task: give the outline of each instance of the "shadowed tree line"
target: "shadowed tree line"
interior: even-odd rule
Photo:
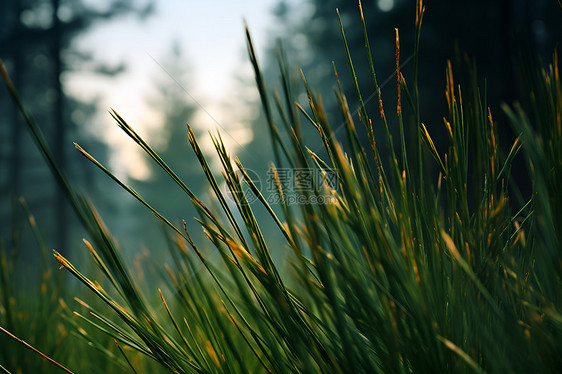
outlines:
[[[522,100],[526,110],[530,110],[529,103],[524,100],[531,85],[522,78],[550,60],[562,32],[562,10],[557,1],[543,0],[480,0],[467,3],[442,0],[427,2],[420,40],[419,70],[420,120],[436,134],[434,138],[438,149],[446,149],[446,135],[441,130],[443,121],[442,116],[448,110],[444,96],[447,61],[451,60],[462,85],[469,87],[469,80],[476,79],[483,90],[466,95],[480,94],[490,108],[498,125],[501,145],[508,150],[515,137],[501,108],[501,104]],[[292,64],[301,67],[310,86],[322,94],[323,103],[332,120],[340,120],[337,101],[333,93],[337,85],[332,62],[336,69],[351,110],[357,115],[359,101],[350,73],[346,54],[342,53],[343,45],[341,30],[335,9],[339,11],[357,76],[364,78],[358,82],[368,113],[376,120],[379,106],[367,57],[363,32],[359,18],[358,2],[339,0],[295,2],[282,0],[273,10],[278,21],[277,32]],[[385,111],[396,110],[396,38],[395,27],[399,29],[401,71],[407,81],[412,82],[414,42],[414,14],[412,1],[402,0],[361,1],[376,72]],[[529,193],[528,176],[521,165],[514,168],[515,177],[524,195]],[[278,76],[277,68],[270,62],[266,70],[271,77]],[[381,138],[383,131],[382,124],[374,122],[375,137]],[[389,123],[391,131],[397,131],[397,123]],[[363,145],[368,149],[367,134],[363,131],[365,141]],[[476,165],[473,173],[481,173]],[[337,135],[346,136],[341,130]]]
[[[431,104],[444,90],[446,61],[460,55],[475,59],[481,74],[487,78],[488,102],[494,105],[500,100],[510,102],[518,97],[515,75],[521,66],[520,56],[523,52],[531,55],[538,54],[548,62],[562,31],[560,8],[556,1],[502,0],[488,1],[480,0],[468,3],[438,0],[427,4],[427,11],[423,19],[424,28],[421,33],[420,82],[427,98],[421,98]],[[335,8],[339,9],[345,30],[346,37],[358,76],[370,77],[370,71],[365,54],[363,33],[357,20],[358,12],[358,1],[330,0],[326,1],[310,0],[307,7],[284,0],[273,10],[281,24],[288,25],[279,33],[286,46],[290,45],[305,73],[310,81],[322,85],[316,90],[324,92],[321,88],[335,85],[331,61],[335,63],[344,91],[353,104],[357,99],[348,76],[347,59],[344,53],[340,53],[343,44]],[[412,21],[415,17],[410,1],[402,0],[362,1],[377,77],[380,84],[395,71],[395,27],[400,29],[401,61],[404,65],[403,74],[409,74],[413,70],[412,61],[406,61],[413,52],[414,32]],[[359,82],[367,95],[373,91],[372,82]],[[302,19],[295,25],[294,18]],[[389,84],[387,90],[396,84]]]
[[[105,201],[106,206],[112,205],[110,197],[104,195],[103,184],[90,168],[84,168],[81,160],[72,153],[72,141],[84,134],[92,123],[88,121],[98,110],[95,102],[87,103],[81,102],[65,93],[64,73],[84,69],[106,76],[114,76],[125,69],[125,65],[109,66],[94,60],[85,47],[85,52],[72,46],[73,41],[96,24],[131,14],[144,18],[152,12],[153,4],[118,0],[107,2],[95,8],[80,1],[40,0],[0,1],[0,55],[23,99],[30,107],[52,145],[58,163],[73,179],[80,182],[92,197]],[[70,213],[61,191],[50,176],[46,166],[25,132],[19,113],[8,97],[6,90],[0,90],[0,188],[1,196],[0,217],[1,237],[13,239],[6,243],[6,248],[16,247],[19,240],[17,234],[23,223],[13,203],[17,197],[24,196],[37,217],[49,245],[63,250],[67,248],[77,220]],[[103,160],[108,157],[106,146],[100,139],[94,139],[90,134],[85,141]]]

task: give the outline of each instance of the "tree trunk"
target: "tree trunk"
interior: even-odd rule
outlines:
[[[66,129],[64,117],[64,95],[61,82],[61,78],[63,70],[61,54],[62,35],[61,24],[57,14],[60,2],[59,0],[52,0],[53,22],[51,35],[52,39],[53,82],[53,86],[56,96],[54,104],[54,124],[55,128],[54,153],[55,158],[62,171],[67,172],[67,162],[65,153],[66,139]],[[66,206],[66,200],[62,188],[56,188],[56,194],[55,203],[56,241],[57,250],[61,253],[64,253],[67,247],[68,233],[68,214]]]

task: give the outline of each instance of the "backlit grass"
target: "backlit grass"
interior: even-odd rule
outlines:
[[[226,151],[219,133],[212,136],[223,169],[220,175],[212,171],[189,124],[186,128],[186,141],[196,154],[215,199],[212,210],[189,189],[186,176],[176,175],[168,166],[117,112],[111,112],[119,127],[171,177],[199,211],[199,224],[221,260],[211,262],[189,234],[200,227],[176,227],[139,195],[77,145],[80,152],[171,228],[169,246],[174,263],[161,265],[168,287],[143,294],[94,208],[59,171],[38,126],[26,115],[28,126],[90,235],[85,245],[101,272],[99,281],[86,274],[55,251],[57,261],[84,285],[79,296],[93,294],[118,317],[83,302],[77,326],[90,324],[115,339],[118,348],[111,357],[134,372],[144,371],[139,353],[171,372],[280,372],[383,372],[554,372],[561,367],[562,347],[560,213],[562,206],[562,94],[556,53],[548,69],[535,72],[528,93],[533,113],[525,113],[518,104],[503,107],[519,136],[509,150],[499,149],[497,125],[489,108],[485,106],[475,78],[465,88],[457,84],[449,63],[445,96],[448,106],[442,125],[421,123],[417,79],[419,39],[424,10],[421,1],[416,4],[415,69],[412,85],[407,85],[400,69],[399,35],[396,31],[397,103],[382,103],[372,59],[359,62],[345,49],[354,80],[373,80],[380,111],[368,113],[358,84],[359,110],[353,112],[341,88],[336,93],[346,137],[335,136],[337,129],[328,120],[319,97],[310,92],[304,71],[301,75],[308,97],[308,107],[296,103],[294,81],[281,55],[279,64],[283,91],[272,95],[267,88],[248,32],[248,49],[271,138],[275,161],[271,166],[280,197],[295,194],[281,183],[279,171],[284,168],[315,170],[321,175],[335,172],[336,178],[312,179],[312,188],[301,191],[307,201],[323,199],[323,203],[269,205],[265,192],[256,186],[240,161]],[[534,192],[517,211],[511,197],[511,164],[516,157],[524,157]],[[306,147],[300,135],[305,128],[314,128],[323,145],[325,157]],[[291,270],[283,273],[271,255],[280,251],[290,252]],[[282,235],[284,242],[274,241],[261,229],[268,219]],[[371,77],[355,77],[353,65],[366,62],[373,68]],[[446,151],[438,150],[432,137],[434,130],[446,134],[448,145]],[[219,186],[224,180],[236,205],[232,206]],[[82,337],[101,348],[100,341],[82,332]],[[257,203],[270,215],[256,218]],[[383,128],[383,139],[376,139],[374,128]],[[370,149],[365,149],[360,139],[366,135]],[[25,114],[9,80],[7,84]],[[158,296],[160,305],[150,302]]]

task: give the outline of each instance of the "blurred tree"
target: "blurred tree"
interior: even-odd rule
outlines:
[[[153,133],[145,137],[161,157],[195,194],[200,195],[203,190],[204,176],[188,141],[186,123],[190,123],[198,108],[189,95],[190,85],[189,66],[178,42],[172,45],[170,54],[161,61],[155,60],[157,64],[156,83],[145,100],[161,118],[160,124],[152,128]],[[181,227],[183,220],[191,224],[196,212],[189,198],[181,188],[143,152],[149,172],[146,179],[133,179],[131,182],[137,192],[151,205],[173,223]],[[141,243],[146,246],[154,253],[163,253],[166,245],[159,220],[143,206],[136,204],[133,208],[136,219],[130,224],[131,235],[137,244]],[[195,132],[197,128],[192,124]]]
[[[95,7],[89,6],[82,1],[48,0],[18,0],[0,2],[0,57],[5,63],[24,101],[38,120],[50,143],[60,166],[77,182],[81,182],[92,195],[103,193],[87,169],[71,161],[79,157],[68,158],[67,152],[73,147],[69,139],[76,139],[87,127],[87,119],[95,109],[95,103],[84,104],[66,95],[64,91],[64,73],[70,69],[79,69],[87,63],[94,66],[93,70],[107,74],[115,74],[122,70],[123,66],[108,68],[73,50],[72,41],[94,24],[127,14],[133,13],[143,18],[151,13],[153,6],[151,1],[140,5],[133,1],[117,0],[109,1]],[[6,90],[1,90],[0,95],[0,184],[1,198],[0,217],[1,237],[9,237],[11,228],[19,226],[17,216],[10,223],[10,202],[14,197],[25,196],[45,231],[48,244],[62,251],[67,250],[69,235],[76,226],[61,192],[56,186],[39,154],[31,144],[31,139],[23,133],[23,125],[19,114],[7,96]],[[108,153],[103,142],[91,138],[83,142],[102,159]],[[66,62],[72,57],[72,67]]]
[[[444,73],[447,59],[454,59],[458,51],[475,58],[482,75],[487,78],[489,103],[497,104],[498,100],[511,101],[516,97],[517,89],[514,85],[514,65],[519,48],[529,48],[548,60],[562,33],[559,5],[555,2],[547,0],[479,0],[468,3],[434,0],[425,4],[427,9],[423,20],[420,61],[421,89],[428,93],[424,99],[428,104],[421,108],[431,107],[435,100],[434,92],[441,98],[444,87]],[[296,15],[302,19],[299,26],[290,21],[284,31],[278,33],[298,50],[300,45],[299,63],[311,81],[323,92],[330,92],[335,83],[330,63],[334,61],[341,78],[347,76],[347,59],[342,51],[343,45],[335,8],[339,8],[358,78],[365,79],[370,76],[366,57],[357,1],[330,0],[326,1],[309,0],[305,6],[283,0],[275,13],[281,22]],[[413,53],[415,7],[413,1],[399,0],[362,1],[379,85],[394,71],[395,45],[394,28],[399,27],[401,37],[402,63]],[[351,79],[342,78],[344,89],[351,99],[355,98]],[[364,95],[370,93],[369,82],[359,82],[365,89]],[[411,63],[403,70],[406,75],[413,67]]]
[[[455,2],[444,0],[425,1],[426,11],[422,26],[419,69],[421,119],[433,134],[442,132],[442,116],[446,114],[446,103],[444,94],[446,62],[449,58],[456,64],[464,64],[474,59],[478,67],[479,84],[486,92],[487,102],[499,124],[502,147],[509,148],[515,138],[499,106],[501,102],[512,102],[519,97],[518,92],[526,88],[515,86],[517,72],[522,69],[529,69],[529,65],[521,64],[521,56],[539,55],[547,62],[562,34],[561,11],[556,1],[544,0],[480,0],[469,2]],[[331,0],[310,0],[305,3],[282,0],[274,13],[283,27],[278,34],[290,48],[297,65],[302,67],[310,86],[317,92],[321,92],[324,103],[336,128],[339,120],[335,96],[330,94],[336,86],[331,60],[335,65],[351,109],[358,107],[358,100],[350,74],[335,8],[339,9],[363,98],[372,97],[374,87],[366,54],[357,1]],[[379,86],[389,81],[381,90],[386,112],[395,107],[396,99],[395,56],[395,27],[399,27],[400,35],[402,71],[408,83],[412,80],[413,63],[409,58],[413,52],[415,5],[413,1],[399,0],[363,0],[362,4]],[[374,98],[366,102],[367,110],[374,122],[375,134],[382,128],[378,122],[378,105]],[[457,73],[456,79],[460,81],[471,78]],[[442,147],[445,137],[435,139]],[[521,181],[526,177],[515,175]],[[391,123],[391,129],[398,128]],[[297,19],[301,21],[284,22]]]

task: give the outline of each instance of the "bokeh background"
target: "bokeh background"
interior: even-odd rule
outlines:
[[[285,0],[205,1],[181,0],[0,0],[0,55],[23,99],[43,129],[62,168],[89,194],[112,232],[117,236],[126,254],[141,253],[145,248],[157,255],[165,247],[164,233],[153,216],[74,150],[75,141],[134,188],[174,223],[185,219],[192,231],[199,232],[189,200],[161,171],[156,169],[116,126],[107,111],[114,107],[162,156],[195,192],[205,197],[205,182],[187,141],[185,122],[193,127],[211,160],[214,154],[208,132],[220,131],[228,148],[261,177],[265,189],[268,163],[272,158],[268,136],[245,47],[244,18],[250,28],[270,90],[279,86],[275,52],[282,42],[290,66],[302,68],[315,92],[321,93],[331,121],[339,122],[333,92],[336,83],[332,67],[334,62],[351,106],[357,106],[357,99],[352,88],[335,9],[339,9],[365,97],[373,92],[356,1]],[[421,38],[420,73],[422,120],[430,130],[439,133],[445,113],[445,68],[448,58],[459,66],[471,60],[477,63],[481,87],[486,87],[487,102],[499,123],[503,145],[509,145],[514,136],[502,117],[500,103],[516,101],[522,88],[513,84],[515,75],[531,63],[547,63],[562,33],[561,10],[556,0],[505,0],[460,2],[428,0]],[[73,259],[81,249],[83,232],[27,132],[21,117],[13,105],[5,88],[0,89],[0,234],[5,250],[32,240],[16,198],[24,196],[48,245]],[[395,26],[400,30],[403,70],[407,81],[412,75],[414,0],[363,0],[363,4],[379,84],[385,82],[382,96],[390,111],[394,104]],[[525,59],[529,51],[541,57],[544,62]],[[378,103],[367,102],[369,112],[378,113]],[[312,127],[304,135],[315,141]]]

